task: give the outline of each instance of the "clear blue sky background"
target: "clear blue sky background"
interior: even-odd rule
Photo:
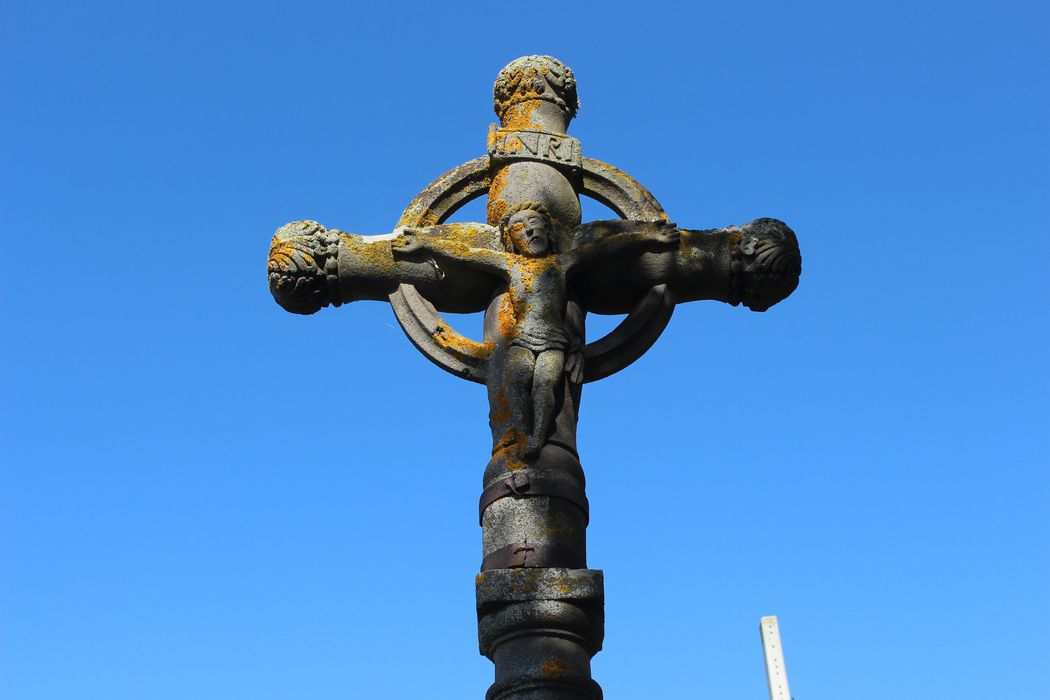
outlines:
[[[589,563],[607,573],[607,643],[593,667],[609,698],[764,698],[765,688],[757,626],[760,615],[779,615],[793,692],[798,700],[1050,698],[1048,259],[1050,173],[1049,12],[1044,2],[756,2],[549,4],[274,3],[5,2],[0,10],[0,220],[5,246],[0,517],[0,696],[12,700],[482,698],[492,666],[477,653],[472,588],[481,553],[475,506],[488,444],[484,390],[440,372],[413,350],[385,304],[361,303],[303,318],[280,311],[265,288],[268,239],[280,224],[305,217],[361,234],[389,232],[405,204],[437,174],[483,153],[495,73],[517,55],[549,52],[576,70],[583,107],[572,129],[589,156],[612,162],[646,183],[680,226],[705,229],[775,215],[798,231],[805,264],[799,291],[765,315],[709,302],[680,307],[661,341],[631,369],[586,389],[579,433],[593,507]]]

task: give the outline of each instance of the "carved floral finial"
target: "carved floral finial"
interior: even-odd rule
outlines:
[[[500,71],[494,85],[494,108],[497,115],[502,119],[504,112],[511,106],[521,102],[538,99],[552,102],[564,110],[570,120],[574,117],[579,107],[575,76],[570,68],[553,57],[533,55],[518,58],[511,62]]]
[[[315,221],[306,220],[291,223],[278,229],[271,242],[268,264],[269,287],[276,301],[289,312],[300,314],[311,314],[328,305],[340,306],[341,302],[339,291],[337,259],[340,239],[337,233],[331,232]]]

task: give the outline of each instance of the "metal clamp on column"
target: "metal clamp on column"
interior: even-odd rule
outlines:
[[[479,525],[487,507],[499,499],[511,496],[520,498],[545,496],[561,498],[574,504],[584,512],[585,523],[589,521],[589,502],[583,490],[558,480],[531,476],[527,470],[512,472],[489,485],[481,495],[479,505]]]
[[[532,568],[559,568],[578,569],[583,567],[585,561],[577,551],[563,545],[555,545],[520,543],[512,543],[494,551],[484,557],[481,568],[482,572],[497,569]]]

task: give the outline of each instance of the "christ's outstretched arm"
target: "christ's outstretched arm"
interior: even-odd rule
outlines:
[[[579,227],[577,239],[583,238],[583,242],[561,256],[568,275],[610,258],[650,251],[665,250],[678,247],[680,235],[674,224],[667,222],[609,221],[607,222],[596,222]]]
[[[425,235],[427,229],[405,227],[400,230],[400,235],[392,241],[392,252],[395,258],[407,258],[422,253],[429,254],[439,261],[447,260],[507,278],[511,256],[506,253],[485,248],[474,247],[457,240],[437,238]]]

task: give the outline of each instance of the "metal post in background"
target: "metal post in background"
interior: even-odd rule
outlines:
[[[791,700],[778,623],[776,616],[761,617],[760,627],[769,691],[770,700]]]

